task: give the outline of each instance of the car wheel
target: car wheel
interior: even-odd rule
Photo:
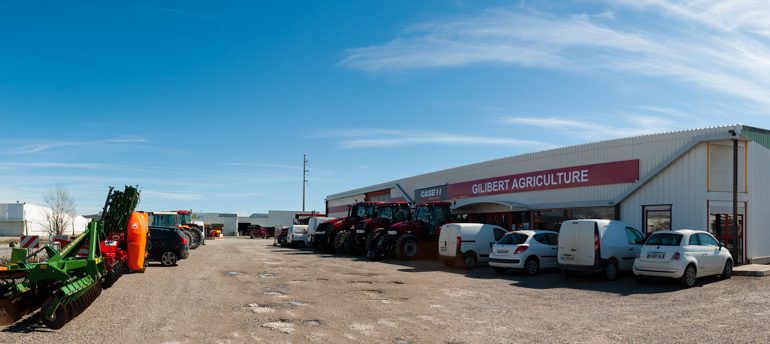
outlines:
[[[495,267],[492,269],[496,272],[495,273],[502,275],[506,273],[507,271],[507,269],[499,267]]]
[[[689,288],[695,285],[696,277],[697,275],[695,266],[691,264],[687,266],[680,280],[681,285],[685,287],[685,288]]]
[[[646,276],[640,275],[634,275],[634,279],[637,283],[642,284],[646,284],[649,280],[650,279]]]
[[[170,251],[165,251],[161,256],[161,261],[162,265],[167,266],[173,266],[177,264],[178,258],[176,254],[174,252]]]
[[[733,267],[732,260],[728,259],[725,264],[723,271],[720,277],[723,279],[730,279],[733,273]]]
[[[605,280],[611,281],[616,279],[618,275],[618,271],[617,262],[616,263],[614,259],[609,260],[604,266],[602,273]]]
[[[418,252],[418,244],[416,236],[411,234],[407,234],[398,239],[396,252],[398,259],[403,260],[414,258]]]
[[[463,265],[465,269],[472,269],[476,267],[477,263],[477,257],[475,252],[467,252],[463,257]]]
[[[526,259],[524,267],[524,271],[528,276],[532,276],[538,273],[539,269],[539,263],[536,257],[530,257]]]

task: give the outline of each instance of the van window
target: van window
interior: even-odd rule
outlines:
[[[497,227],[495,227],[493,228],[494,234],[494,240],[497,241],[498,241],[504,237],[507,232],[501,228]]]
[[[643,235],[637,230],[631,227],[625,227],[627,238],[629,244],[643,244],[645,239]]]
[[[701,245],[699,238],[697,234],[691,234],[689,238],[689,240],[688,244],[691,245]]]
[[[659,234],[652,234],[648,239],[645,244],[646,245],[669,246],[680,246],[683,237],[681,234],[671,233],[663,233]]]
[[[509,233],[505,235],[501,238],[501,239],[497,241],[497,244],[506,245],[516,245],[523,244],[528,239],[528,235],[519,233]]]

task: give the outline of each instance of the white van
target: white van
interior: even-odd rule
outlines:
[[[559,231],[558,248],[558,267],[568,275],[576,271],[584,271],[601,272],[604,278],[608,280],[614,280],[617,276],[619,271],[631,270],[636,256],[638,255],[646,237],[638,230],[623,222],[614,220],[589,219],[585,220],[571,220],[563,222]]]
[[[439,256],[446,266],[453,266],[457,261],[461,261],[466,269],[470,269],[476,266],[479,261],[488,261],[489,255],[493,244],[507,233],[505,229],[494,225],[475,223],[450,223],[442,226],[440,231],[438,247]]]
[[[288,230],[287,239],[288,243],[292,246],[300,247],[304,247],[309,245],[309,240],[310,238],[308,234],[308,225],[291,225]]]

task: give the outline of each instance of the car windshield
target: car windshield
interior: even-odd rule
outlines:
[[[409,220],[409,214],[410,212],[408,206],[400,206],[393,217],[393,223],[398,222],[405,221]]]
[[[499,240],[498,239],[497,244],[506,245],[517,245],[522,244],[527,241],[528,235],[520,233],[508,233]]]
[[[679,246],[683,237],[681,234],[671,233],[660,233],[658,234],[652,234],[646,241],[645,245],[668,246]]]

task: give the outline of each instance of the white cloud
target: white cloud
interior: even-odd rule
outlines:
[[[509,64],[529,68],[545,68],[581,73],[617,73],[667,78],[703,89],[751,101],[759,105],[770,106],[770,43],[770,7],[764,1],[699,1],[695,2],[639,1],[626,0],[612,5],[628,14],[629,10],[644,17],[628,20],[619,13],[588,15],[555,16],[533,11],[519,12],[503,10],[487,11],[476,16],[438,21],[413,26],[398,38],[383,44],[347,50],[340,64],[351,68],[374,72],[462,66],[483,63]]]
[[[471,135],[464,135],[423,131],[364,129],[360,129],[352,129],[343,131],[340,137],[339,146],[343,148],[379,148],[434,144],[453,145],[463,145],[467,146],[474,145],[499,146],[528,147],[545,148],[553,148],[556,146],[538,141],[517,139],[502,137]]]
[[[0,162],[0,169],[34,168],[37,169],[53,168],[68,169],[99,169],[112,168],[113,166],[105,164],[91,163],[74,163],[52,162]]]
[[[507,117],[502,119],[502,122],[507,124],[529,126],[556,130],[574,137],[591,140],[616,138],[658,133],[665,130],[678,129],[683,127],[668,119],[648,115],[630,114],[625,114],[621,117],[629,123],[612,125],[599,124],[606,121],[600,121],[589,118],[581,119],[573,119],[533,117]]]
[[[142,143],[148,141],[142,137],[131,135],[126,136],[120,136],[104,140],[84,141],[54,141],[37,143],[24,145],[12,150],[4,152],[6,153],[19,154],[26,154],[35,153],[51,149],[58,148],[78,146],[83,146],[116,143]]]

